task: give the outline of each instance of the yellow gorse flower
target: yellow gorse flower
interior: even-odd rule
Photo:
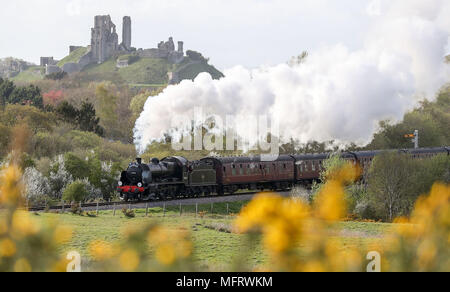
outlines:
[[[99,261],[103,261],[112,258],[115,254],[113,246],[109,243],[101,240],[96,240],[92,242],[89,245],[88,249],[90,254],[95,260]]]
[[[156,246],[156,250],[155,255],[157,261],[166,266],[169,266],[173,264],[179,259],[185,259],[191,256],[193,248],[192,243],[189,238],[189,234],[185,231],[181,230],[173,231],[174,230],[169,230],[161,226],[154,226],[148,233],[147,240],[150,246]]]
[[[138,268],[140,261],[138,253],[134,250],[132,249],[128,249],[122,253],[119,258],[119,262],[122,269],[126,272],[132,272],[136,270]]]
[[[21,180],[22,178],[22,174],[19,168],[15,165],[11,165],[4,169],[0,173],[0,204],[7,206],[17,206],[20,204],[22,197],[23,185]]]
[[[4,239],[0,241],[0,258],[3,257],[9,258],[15,255],[17,251],[16,244],[10,239]]]

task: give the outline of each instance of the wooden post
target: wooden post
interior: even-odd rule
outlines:
[[[115,216],[116,212],[116,203],[114,203],[113,206],[113,216]]]
[[[166,205],[164,202],[163,207],[163,217],[165,217],[166,209]]]
[[[128,209],[131,210],[131,204],[129,204]]]
[[[227,215],[229,215],[229,204],[227,202]]]
[[[99,213],[99,203],[97,200],[96,210],[96,214],[98,217]]]
[[[211,203],[211,214],[213,214],[213,203]]]
[[[148,217],[149,208],[149,204],[147,202],[146,205],[146,212],[145,216]]]
[[[197,219],[198,209],[198,203],[196,203],[196,207],[195,216]]]
[[[181,202],[179,206],[180,210],[180,216],[182,216],[182,206]]]

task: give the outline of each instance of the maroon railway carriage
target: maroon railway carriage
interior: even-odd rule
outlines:
[[[295,180],[294,159],[292,156],[284,155],[279,156],[275,161],[261,161],[261,157],[259,156],[239,157],[209,157],[201,160],[204,161],[209,161],[213,163],[216,170],[217,182],[221,193],[233,193],[239,190],[286,190],[292,187]]]

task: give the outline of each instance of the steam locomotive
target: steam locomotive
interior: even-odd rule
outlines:
[[[163,200],[171,198],[188,197],[196,197],[213,194],[223,195],[235,193],[240,190],[262,191],[266,190],[279,191],[287,191],[295,185],[310,185],[314,181],[318,181],[323,167],[323,162],[330,157],[331,153],[321,154],[287,155],[280,155],[275,161],[266,161],[260,156],[236,157],[207,157],[197,161],[188,161],[185,157],[175,156],[167,157],[161,160],[154,158],[148,164],[142,163],[142,158],[137,158],[135,162],[130,163],[127,170],[122,172],[117,190],[124,201],[135,200]],[[375,157],[384,151],[364,151],[362,152],[345,152],[340,154],[342,158],[360,167],[363,171],[367,171]],[[413,159],[429,158],[441,154],[450,155],[450,146],[440,148],[432,148],[389,150],[389,151],[407,154]]]

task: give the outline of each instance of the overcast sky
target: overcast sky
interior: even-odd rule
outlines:
[[[117,27],[121,41],[122,16],[127,15],[132,16],[132,45],[138,48],[153,48],[160,41],[173,35],[175,41],[181,40],[185,41],[185,48],[201,51],[215,65],[221,70],[238,65],[254,68],[261,65],[272,65],[287,61],[291,56],[299,54],[304,50],[312,51],[321,47],[341,43],[352,49],[357,49],[362,46],[365,34],[371,20],[368,13],[369,0],[168,0],[23,0],[0,0],[2,9],[0,11],[0,58],[11,56],[38,63],[40,56],[53,56],[58,59],[67,55],[69,45],[88,45],[90,41],[90,29],[93,25],[94,16],[100,14],[110,14]]]

